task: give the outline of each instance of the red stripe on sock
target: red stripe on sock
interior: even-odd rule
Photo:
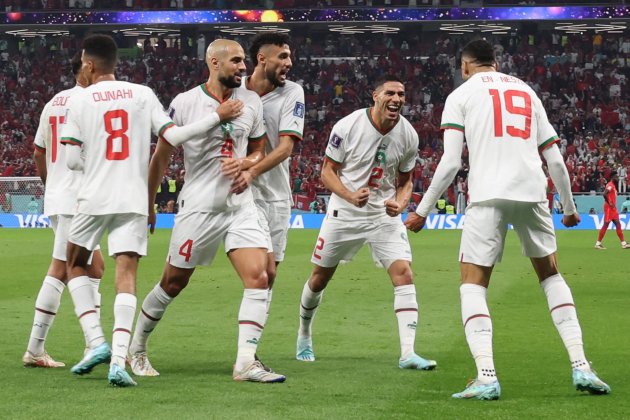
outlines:
[[[557,309],[564,307],[570,306],[574,307],[576,306],[572,303],[564,303],[566,304],[562,304],[555,307],[550,310],[550,313]]]
[[[399,308],[401,309],[396,309],[395,312],[396,313],[409,311],[414,312],[418,312],[418,309],[416,308]]]
[[[131,334],[131,331],[123,328],[117,328],[113,330],[114,333],[118,332],[122,332],[126,333]]]
[[[161,318],[155,318],[149,315],[143,310],[141,309],[142,314],[150,320],[156,322],[161,320]]]
[[[78,317],[78,319],[81,319],[82,317],[87,315],[91,313],[96,313],[96,310],[89,310],[85,312]]]
[[[466,327],[467,323],[473,319],[483,317],[489,318],[491,317],[487,314],[476,314],[471,316],[466,320],[464,324],[464,328]]]
[[[55,312],[47,311],[36,307],[35,310],[45,314],[55,316],[56,314]]]
[[[240,324],[249,325],[253,325],[261,329],[264,329],[264,327],[260,324],[254,321],[244,320],[239,320],[239,326]]]

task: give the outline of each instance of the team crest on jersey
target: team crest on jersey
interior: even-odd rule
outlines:
[[[304,118],[305,109],[305,105],[304,104],[300,102],[296,102],[293,113],[293,115],[298,117],[300,118]]]
[[[330,145],[335,148],[339,148],[340,145],[343,139],[339,136],[333,133],[331,138],[330,141]]]

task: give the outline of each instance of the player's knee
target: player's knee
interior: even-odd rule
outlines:
[[[277,272],[276,269],[275,265],[271,267],[268,266],[266,271],[267,275],[267,279],[269,287],[271,287],[273,284],[275,280]]]
[[[189,277],[178,275],[172,275],[168,276],[164,276],[160,283],[161,288],[171,297],[175,297],[187,286],[189,281]]]
[[[88,267],[88,273],[89,277],[96,279],[102,279],[102,278],[104,274],[104,264],[94,263],[89,266]]]

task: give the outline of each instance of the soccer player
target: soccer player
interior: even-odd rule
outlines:
[[[114,75],[117,58],[117,47],[112,38],[104,35],[93,35],[84,40],[82,55],[82,71],[90,83],[89,87],[73,95],[69,101],[67,118],[62,131],[62,144],[66,144],[67,164],[70,169],[83,170],[83,178],[77,194],[77,210],[70,227],[67,252],[68,285],[82,328],[89,342],[90,349],[81,361],[70,370],[77,375],[88,373],[98,364],[111,359],[108,381],[114,386],[132,386],[137,384],[125,370],[125,361],[136,307],[135,286],[138,261],[141,256],[146,255],[147,241],[147,209],[149,208],[147,186],[151,133],[161,136],[175,145],[207,131],[218,124],[221,118],[212,110],[206,110],[195,123],[185,127],[175,127],[152,90],[145,86],[116,80]],[[95,312],[95,303],[86,267],[89,256],[107,229],[109,254],[115,257],[116,267],[115,281],[117,294],[114,305],[114,330],[111,350]]]
[[[621,243],[622,250],[630,248],[630,245],[625,241],[624,236],[619,218],[619,213],[616,206],[617,200],[617,189],[616,185],[619,181],[618,172],[613,171],[610,176],[611,178],[605,187],[603,195],[604,201],[604,223],[598,234],[598,238],[595,244],[595,249],[603,250],[606,249],[602,244],[603,239],[611,222],[615,225],[617,235]]]
[[[405,87],[397,76],[386,76],[377,81],[374,86],[372,107],[358,110],[343,118],[334,125],[330,135],[321,175],[323,183],[332,193],[325,218],[311,259],[313,270],[303,289],[300,305],[300,324],[298,332],[296,356],[298,360],[310,362],[315,360],[312,341],[312,320],[322,299],[323,292],[341,260],[350,260],[365,243],[369,244],[375,262],[386,269],[394,288],[394,309],[398,322],[401,353],[399,361],[399,368],[429,370],[436,368],[436,361],[423,359],[415,353],[414,346],[418,315],[418,307],[411,265],[412,256],[405,228],[399,216],[406,208],[412,193],[412,175],[416,159],[419,140],[417,134],[411,125],[400,113],[405,100]]]
[[[79,174],[67,168],[65,148],[59,146],[59,135],[66,116],[68,99],[76,93],[84,89],[88,83],[81,71],[81,56],[79,52],[71,59],[71,68],[76,81],[75,87],[59,92],[44,107],[34,142],[35,147],[34,158],[40,177],[45,185],[44,210],[51,222],[55,235],[51,262],[35,303],[35,312],[32,330],[26,351],[22,359],[24,366],[52,368],[66,366],[63,362],[56,361],[45,351],[45,341],[60,305],[61,296],[67,283],[66,266],[66,246],[71,220],[75,210],[78,185],[80,181]],[[91,263],[87,268],[95,300],[96,310],[100,311],[100,294],[98,290],[104,267],[104,262],[100,251],[96,249],[93,254]]]
[[[568,227],[577,225],[580,219],[573,201],[568,173],[557,145],[558,137],[548,120],[541,102],[532,89],[520,79],[497,72],[492,45],[484,40],[475,40],[466,45],[462,51],[461,70],[465,83],[450,94],[446,100],[441,126],[444,131],[444,152],[430,186],[415,213],[410,213],[404,225],[416,233],[423,227],[430,210],[444,190],[450,185],[460,166],[465,135],[469,151],[470,167],[469,181],[470,201],[463,230],[459,255],[462,283],[460,290],[462,318],[467,341],[477,367],[477,378],[462,392],[454,394],[453,398],[499,399],[500,387],[495,371],[492,343],[492,324],[486,300],[486,295],[493,267],[501,258],[508,224],[512,224],[520,239],[523,252],[531,261],[547,300],[552,319],[567,349],[573,371],[573,382],[577,389],[596,394],[607,394],[611,390],[591,369],[584,353],[581,330],[570,289],[558,270],[555,234],[546,199],[545,187],[546,181],[539,152],[545,157],[551,177],[561,197],[564,211],[563,224]]]
[[[240,88],[254,91],[261,97],[268,140],[266,144],[265,158],[247,170],[244,175],[253,178],[253,186],[252,190],[261,223],[268,237],[267,272],[269,287],[267,303],[267,317],[272,299],[272,289],[276,276],[277,265],[284,260],[292,202],[292,195],[290,183],[288,158],[291,154],[295,142],[302,140],[305,113],[304,94],[303,87],[285,78],[292,66],[289,36],[284,33],[261,33],[253,38],[249,51],[251,59],[255,67],[251,76],[244,78]]]
[[[177,96],[171,103],[170,114],[178,125],[199,119],[203,114],[219,108],[226,100],[234,99],[244,103],[242,114],[199,136],[184,145],[185,183],[179,197],[179,208],[170,242],[168,254],[161,281],[150,291],[142,304],[130,350],[132,371],[138,376],[157,376],[158,372],[152,367],[147,356],[147,341],[170,303],[187,285],[196,266],[211,264],[222,241],[228,257],[245,287],[238,317],[238,349],[233,374],[234,381],[283,382],[286,377],[265,370],[263,365],[254,358],[262,334],[266,318],[266,305],[268,293],[267,262],[267,238],[259,223],[251,189],[247,187],[251,179],[244,172],[263,158],[266,137],[263,116],[263,105],[257,93],[239,88],[245,67],[243,48],[234,41],[219,39],[208,45],[205,58],[209,69],[209,78],[207,82]],[[149,183],[151,198],[155,199],[157,188],[175,145],[167,141],[159,141],[151,161]]]

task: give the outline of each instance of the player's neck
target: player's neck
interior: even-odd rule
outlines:
[[[115,81],[115,75],[111,73],[107,73],[109,74],[102,74],[95,77],[93,83],[91,84],[95,84],[104,81]]]
[[[233,89],[227,87],[222,83],[218,80],[209,79],[205,85],[207,91],[218,100],[222,102],[226,100],[231,96]]]
[[[378,130],[382,133],[386,133],[390,131],[399,121],[400,117],[399,116],[396,120],[392,120],[385,118],[385,116],[377,111],[375,107],[371,107],[369,110],[370,117],[372,121]]]
[[[263,71],[256,67],[253,72],[251,76],[246,79],[246,87],[250,90],[256,92],[259,96],[263,96],[268,93],[274,90],[275,86],[266,78]]]

